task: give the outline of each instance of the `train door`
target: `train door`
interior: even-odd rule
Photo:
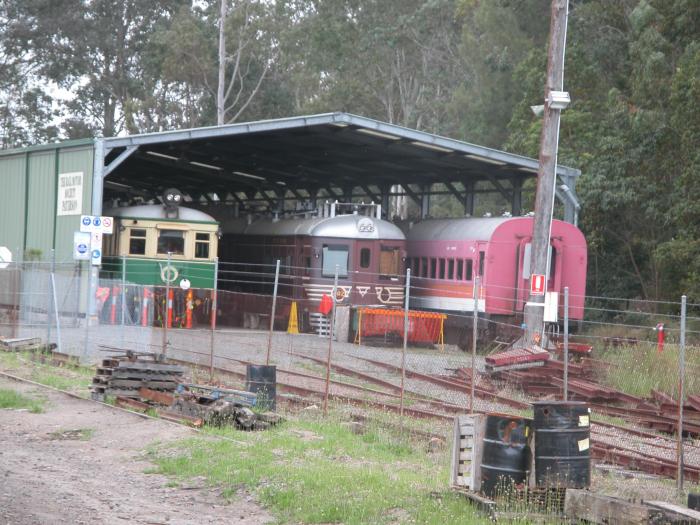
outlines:
[[[375,241],[369,241],[357,240],[355,243],[353,271],[356,277],[353,279],[357,282],[371,282],[376,280],[376,260],[379,254],[373,253],[378,246]]]
[[[531,238],[526,238],[521,240],[517,252],[517,266],[518,270],[515,286],[516,290],[515,299],[515,311],[523,311],[525,302],[529,299],[529,281],[531,273]],[[559,240],[553,239],[550,245],[548,254],[549,260],[549,274],[547,280],[547,292],[561,292],[561,280],[563,252],[563,246]]]
[[[529,295],[528,281],[530,276],[531,240],[529,237],[521,240],[517,248],[516,255],[516,271],[515,290],[514,297],[515,299],[514,312],[522,312]]]
[[[356,304],[366,304],[369,299],[368,291],[373,289],[371,285],[377,281],[378,259],[379,255],[378,251],[379,247],[378,243],[374,241],[356,240],[353,259],[352,276],[353,292],[357,294],[353,300]]]

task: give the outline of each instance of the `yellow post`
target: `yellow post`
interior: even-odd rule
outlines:
[[[290,313],[289,317],[287,333],[292,334],[299,334],[298,323],[297,304],[295,300],[291,305]]]
[[[363,310],[362,308],[358,308],[358,328],[357,333],[355,339],[355,343],[358,345],[362,344],[361,343],[361,336],[362,316]]]

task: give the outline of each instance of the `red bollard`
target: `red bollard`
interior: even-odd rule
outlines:
[[[144,327],[148,326],[148,317],[149,301],[152,296],[152,292],[145,286],[143,292],[143,297],[141,319],[141,325]]]
[[[174,292],[171,288],[168,293],[167,299],[166,301],[167,305],[166,310],[167,308],[167,327],[170,328],[172,327],[173,315],[173,304]]]
[[[110,324],[116,324],[116,305],[117,297],[119,293],[120,289],[116,286],[112,288],[112,298],[110,312]]]
[[[662,353],[664,347],[665,331],[663,323],[658,323],[654,329],[657,333],[657,352]]]
[[[185,328],[192,329],[192,321],[193,299],[193,293],[192,289],[189,289],[186,294],[185,315]]]

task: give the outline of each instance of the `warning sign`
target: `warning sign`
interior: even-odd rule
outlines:
[[[530,279],[531,289],[530,291],[531,295],[544,295],[545,291],[545,276],[540,274],[532,274]]]

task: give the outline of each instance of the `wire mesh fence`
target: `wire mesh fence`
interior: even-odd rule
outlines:
[[[165,353],[168,357],[197,366],[200,380],[243,388],[247,364],[269,364],[277,366],[278,392],[322,402],[326,398],[415,417],[449,417],[470,411],[529,415],[532,400],[561,400],[566,389],[569,399],[586,401],[593,410],[594,456],[602,460],[645,461],[672,470],[682,461],[684,473],[692,479],[700,478],[700,353],[696,344],[700,319],[697,304],[689,304],[690,315],[682,315],[680,303],[645,303],[614,298],[586,297],[586,316],[569,323],[568,360],[564,358],[563,328],[548,331],[551,348],[545,359],[508,366],[493,365],[523,333],[519,317],[487,312],[489,297],[511,296],[519,290],[483,290],[475,294],[473,287],[441,288],[442,298],[462,300],[463,311],[415,308],[406,313],[402,305],[365,301],[364,305],[351,304],[352,293],[365,287],[367,297],[382,297],[376,275],[355,275],[351,283],[343,279],[336,289],[327,277],[320,292],[311,293],[302,268],[282,265],[276,275],[274,265],[223,265],[214,286],[207,288],[181,286],[176,278],[166,287],[160,279],[163,269],[130,271],[106,271],[96,284],[93,313],[88,269],[74,263],[33,262],[14,263],[0,271],[0,335],[6,338],[36,338],[93,365],[114,351]],[[408,299],[435,292],[437,283],[415,278],[405,289]],[[324,295],[336,303],[335,313],[319,311]],[[190,268],[187,279],[195,281],[202,270]],[[335,318],[333,338],[329,337],[331,318]],[[404,277],[385,286],[403,285]],[[185,262],[177,262],[183,275]]]

